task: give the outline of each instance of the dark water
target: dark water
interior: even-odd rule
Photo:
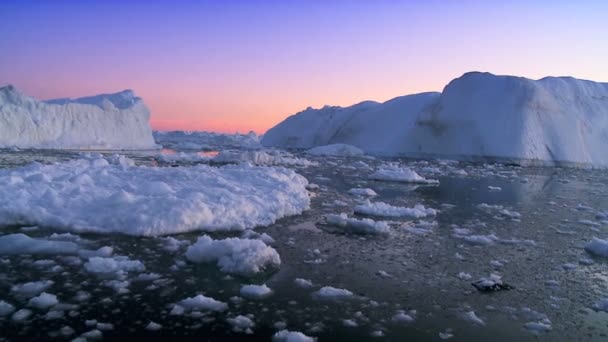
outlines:
[[[113,324],[113,329],[102,332],[105,340],[145,339],[150,340],[269,340],[278,329],[275,324],[282,321],[288,330],[301,331],[322,341],[410,340],[417,341],[441,341],[440,333],[451,333],[450,341],[511,341],[515,340],[580,341],[602,341],[608,339],[608,314],[590,309],[595,302],[608,296],[608,261],[587,254],[582,247],[594,237],[608,238],[607,226],[595,218],[596,211],[608,210],[608,172],[595,170],[528,168],[462,163],[450,166],[445,163],[422,163],[399,159],[425,176],[441,181],[439,186],[420,186],[366,180],[373,168],[385,160],[310,158],[320,165],[296,169],[311,182],[319,185],[309,210],[302,215],[283,219],[269,227],[255,229],[276,239],[273,246],[281,256],[281,268],[250,278],[227,276],[213,264],[189,264],[183,256],[186,245],[173,252],[164,249],[164,239],[108,235],[79,235],[90,247],[113,246],[115,255],[126,255],[145,264],[147,272],[158,273],[161,277],[152,288],[152,281],[132,282],[129,293],[121,294],[102,284],[103,280],[86,273],[74,258],[59,256],[1,256],[0,261],[0,298],[17,305],[17,309],[26,307],[27,299],[15,299],[9,290],[12,284],[49,279],[56,283],[48,290],[63,302],[75,305],[65,310],[64,318],[46,320],[44,311],[36,311],[26,322],[13,322],[10,317],[0,318],[0,340],[26,340],[71,339],[95,327],[86,326],[85,319]],[[323,215],[344,212],[352,215],[352,209],[361,199],[346,193],[352,187],[370,187],[379,194],[373,200],[401,206],[412,206],[419,203],[442,211],[435,217],[423,220],[438,222],[428,234],[415,234],[403,227],[417,223],[405,218],[390,219],[392,232],[389,236],[349,235],[324,223]],[[170,315],[171,304],[199,293],[229,303],[227,312],[178,316]],[[0,155],[0,166],[13,167],[35,161],[46,163],[79,157],[77,153],[3,151]],[[470,283],[492,273],[498,274],[515,289],[491,293],[479,293]],[[265,283],[275,291],[268,299],[231,301],[231,297],[238,296],[241,284]],[[356,294],[355,298],[338,301],[318,301],[310,293],[325,285],[348,289]],[[475,235],[493,234],[500,240],[489,245],[476,245],[454,236],[453,225],[473,230]],[[251,314],[256,324],[252,334],[234,332],[225,318]],[[500,206],[522,215],[519,221],[499,215],[496,210],[481,210],[477,206],[482,203]],[[153,153],[131,155],[139,164],[169,166],[156,160]],[[523,324],[549,319],[551,331],[530,331]],[[50,259],[63,270],[53,272],[33,263],[41,259]],[[409,323],[393,321],[397,310],[409,311],[415,320]],[[309,290],[294,286],[294,278],[310,279],[315,286]],[[486,324],[475,324],[462,317],[473,310]],[[151,320],[164,327],[155,333],[143,330]],[[203,233],[191,233],[173,237],[192,242]],[[67,338],[57,333],[63,326],[69,326],[76,332]],[[33,236],[49,236],[51,231],[38,230],[25,233]],[[449,167],[466,170],[467,176],[452,175]],[[74,298],[81,291],[91,294],[88,300],[79,301]],[[21,227],[5,227],[3,233],[22,232]],[[344,326],[345,318],[357,322],[357,327]],[[460,279],[459,272],[471,274],[471,280]],[[383,331],[383,337],[371,337],[374,331]],[[502,191],[489,191],[488,186],[500,186]],[[215,238],[240,234],[209,234]],[[578,220],[589,220],[599,225],[582,224]],[[430,167],[436,167],[441,172],[435,175]],[[370,169],[361,166],[360,160],[370,165]]]

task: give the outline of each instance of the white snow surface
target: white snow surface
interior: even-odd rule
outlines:
[[[254,239],[230,238],[219,240],[214,240],[206,235],[198,238],[197,242],[188,248],[185,255],[188,260],[194,262],[216,262],[221,271],[229,273],[244,275],[250,275],[260,272],[268,267],[279,267],[281,262],[280,257],[276,250],[260,240]]]
[[[340,143],[353,145],[370,154],[397,156],[401,155],[418,156],[423,155],[459,157],[486,157],[523,160],[544,164],[563,164],[578,163],[604,166],[608,165],[608,103],[608,83],[601,83],[566,77],[548,77],[538,80],[512,76],[499,76],[488,73],[470,72],[450,82],[441,93],[424,93],[401,97],[382,103],[367,101],[346,108],[329,106],[316,110],[311,108],[291,116],[265,133],[261,143],[265,146],[306,149],[324,145]]]
[[[257,167],[246,165],[229,165],[218,167],[199,165],[188,167],[160,167],[130,166],[118,160],[93,157],[48,165],[34,163],[21,168],[0,170],[0,226],[11,225],[36,225],[77,232],[118,233],[133,235],[152,236],[172,234],[198,230],[210,231],[227,230],[241,230],[268,225],[285,216],[299,214],[309,206],[310,200],[306,188],[307,180],[293,171],[283,168]]]
[[[142,99],[136,96],[133,91],[127,90],[112,94],[104,94],[74,99],[63,99],[40,101],[26,95],[10,85],[0,88],[0,147],[36,148],[43,149],[157,149],[149,122],[150,114]]]

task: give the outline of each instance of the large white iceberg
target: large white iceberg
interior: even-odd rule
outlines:
[[[197,230],[211,231],[224,230],[241,230],[270,224],[285,216],[299,214],[308,207],[310,202],[306,179],[293,171],[285,168],[259,167],[244,165],[230,165],[219,167],[200,165],[189,167],[158,167],[132,166],[121,158],[107,159],[92,156],[88,159],[82,159],[48,165],[34,164],[14,169],[0,169],[0,226],[21,225],[36,225],[79,232],[110,232],[149,236],[172,234]]]
[[[498,76],[488,73],[472,72],[450,82],[441,93],[424,93],[397,98],[384,103],[366,102],[349,107],[325,107],[319,110],[309,109],[292,116],[268,131],[262,139],[262,145],[292,148],[308,148],[327,144],[342,143],[354,145],[368,153],[381,155],[478,157],[528,161],[543,164],[581,164],[608,165],[608,96],[608,83],[600,83],[565,77],[549,77],[537,80],[511,76]]]
[[[63,99],[40,101],[23,94],[11,85],[0,88],[0,147],[9,147],[51,149],[157,149],[149,122],[150,114],[142,99],[136,96],[130,89],[114,94],[106,94],[75,99]]]

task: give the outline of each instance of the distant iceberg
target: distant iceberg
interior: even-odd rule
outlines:
[[[475,158],[510,160],[549,165],[586,164],[608,167],[608,84],[575,79],[570,77],[549,77],[537,80],[511,76],[497,76],[489,73],[471,72],[450,82],[441,93],[424,93],[401,97],[382,103],[367,101],[347,108],[327,106],[321,109],[309,109],[291,116],[268,131],[261,141],[264,146],[307,149],[317,146],[340,143],[353,145],[375,155],[424,157],[435,156],[464,159]]]
[[[62,99],[39,101],[24,94],[11,85],[0,88],[0,147],[9,147],[47,149],[105,149],[109,150],[132,149],[157,149],[149,122],[150,114],[143,101],[129,89],[115,94],[105,94],[74,99]]]

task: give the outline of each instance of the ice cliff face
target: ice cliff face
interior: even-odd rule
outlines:
[[[11,85],[0,88],[0,146],[7,147],[56,149],[151,149],[156,147],[149,122],[150,114],[143,101],[129,89],[115,94],[106,94],[75,99],[61,99],[45,101],[39,101],[24,94]]]
[[[454,157],[490,157],[525,160],[547,164],[578,163],[608,166],[608,84],[581,80],[568,77],[551,77],[535,80],[510,76],[498,76],[487,73],[472,72],[450,82],[441,93],[426,93],[397,98],[381,104],[368,102],[345,108],[328,107],[318,110],[309,109],[290,117],[267,132],[261,143],[268,146],[303,148],[334,143],[345,143],[359,147],[369,153],[383,155],[436,155]]]

